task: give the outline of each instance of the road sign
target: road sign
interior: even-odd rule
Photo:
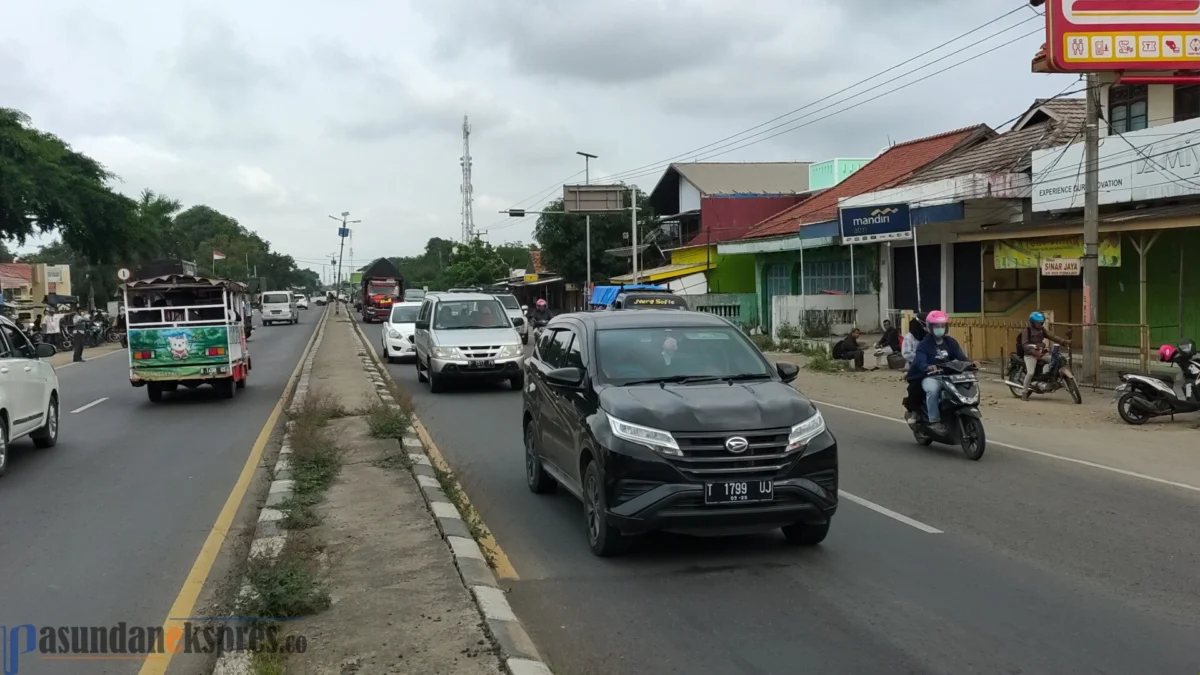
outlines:
[[[1054,258],[1042,260],[1041,273],[1046,276],[1078,276],[1081,272],[1081,260],[1077,258]]]
[[[348,237],[350,233],[350,229],[345,227],[340,227],[342,228],[338,228],[338,236],[342,238]]]
[[[625,198],[630,192],[630,187],[618,184],[616,185],[564,185],[564,212],[569,213],[593,214],[616,213],[626,210]]]
[[[839,219],[843,244],[849,244],[908,239],[912,238],[912,228],[909,205],[904,203],[860,207],[848,207],[839,210]]]
[[[129,269],[125,268],[120,268],[117,272],[117,276],[120,281],[127,281],[131,277],[131,273]]]
[[[1088,72],[1142,70],[1192,70],[1200,68],[1200,0],[1045,0],[1045,12],[1047,24],[1046,50],[1051,70],[1063,72]]]

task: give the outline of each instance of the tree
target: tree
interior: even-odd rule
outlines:
[[[469,243],[457,245],[451,257],[451,264],[445,269],[445,277],[449,285],[458,287],[481,286],[495,283],[499,279],[507,278],[509,270],[508,264],[491,245],[476,238]]]
[[[14,261],[14,254],[9,249],[5,241],[0,241],[0,263],[10,263]]]
[[[563,201],[557,200],[544,208],[535,228],[535,237],[541,249],[545,265],[564,278],[567,282],[585,284],[587,266],[584,216],[563,213]],[[628,235],[631,229],[630,214],[626,212],[591,216],[592,282],[606,282],[609,278],[630,272],[630,260],[607,254],[607,250],[630,246]],[[639,242],[644,241],[646,233],[654,227],[653,215],[649,207],[648,195],[638,190],[638,222]]]

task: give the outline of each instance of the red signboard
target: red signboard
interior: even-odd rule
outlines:
[[[1200,70],[1200,0],[1046,0],[1047,34],[1046,49],[1053,70],[1068,72]]]

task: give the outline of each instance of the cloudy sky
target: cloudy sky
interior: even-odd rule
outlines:
[[[461,124],[464,113],[472,119],[476,224],[493,243],[530,240],[534,220],[504,220],[496,212],[515,204],[535,208],[564,179],[582,181],[580,149],[594,154],[593,181],[616,175],[650,189],[669,158],[751,161],[872,157],[890,143],[982,122],[997,125],[1019,114],[1034,99],[1073,87],[1070,76],[1031,75],[1028,62],[1043,40],[1036,34],[895,93],[886,92],[1044,26],[1019,0],[449,0],[203,0],[52,1],[0,3],[0,105],[25,110],[39,128],[56,133],[121,176],[120,189],[132,195],[148,187],[190,204],[205,203],[231,215],[313,269],[337,246],[335,226],[326,216],[348,210],[356,220],[353,254],[357,260],[419,252],[428,236],[457,237],[460,230]],[[1018,12],[934,54],[833,98],[827,96],[1019,7]],[[808,108],[730,141],[719,141],[803,106]],[[924,62],[949,55],[934,66],[883,85]]]

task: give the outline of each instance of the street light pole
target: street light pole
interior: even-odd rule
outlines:
[[[591,241],[590,232],[590,214],[585,216],[585,234],[586,276],[585,287],[590,293],[591,285],[593,280],[592,276],[591,255],[590,245]],[[585,185],[590,184],[590,159],[597,158],[596,155],[577,150],[576,154],[585,158]]]
[[[341,272],[344,252],[345,240],[348,235],[348,224],[353,224],[360,223],[361,220],[348,221],[349,211],[342,212],[340,217],[329,215],[330,218],[341,223],[338,234],[340,241],[335,289],[335,314],[340,314],[341,302],[340,296]]]
[[[638,253],[637,249],[638,245],[637,210],[637,187],[631,184],[631,236],[632,246],[631,250],[632,264],[632,271],[633,275],[632,280],[633,284],[638,284]]]

